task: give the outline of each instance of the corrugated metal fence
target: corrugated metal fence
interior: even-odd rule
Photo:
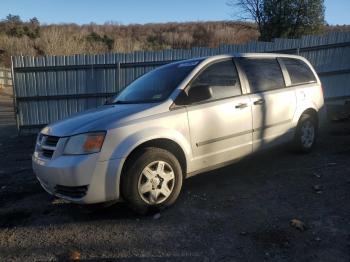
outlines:
[[[306,36],[300,39],[276,39],[272,42],[251,42],[245,45],[221,45],[217,48],[195,48],[183,50],[179,49],[156,51],[141,51],[130,53],[111,53],[96,55],[50,56],[40,57],[13,57],[12,61],[14,80],[14,88],[17,124],[19,129],[31,132],[46,124],[66,117],[74,113],[103,104],[106,99],[122,90],[131,81],[154,68],[172,61],[196,57],[244,52],[274,52],[299,54],[310,60],[321,77],[325,90],[325,96],[328,100],[350,96],[350,52],[350,32],[338,32],[322,36]]]

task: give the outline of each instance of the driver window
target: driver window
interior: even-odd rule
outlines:
[[[196,86],[210,86],[212,93],[212,98],[208,100],[214,100],[231,97],[237,96],[242,94],[238,74],[234,64],[231,59],[229,60],[223,61],[212,64],[203,71],[200,74],[194,81],[191,85],[191,87]]]

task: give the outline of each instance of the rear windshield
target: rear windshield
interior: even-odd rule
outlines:
[[[178,62],[163,66],[151,71],[140,77],[128,85],[119,95],[112,99],[109,103],[148,103],[159,102],[164,100],[168,98],[173,91],[184,79],[202,60],[191,60],[187,61]]]
[[[281,58],[284,63],[289,74],[291,80],[291,84],[294,85],[316,82],[316,78],[314,74],[306,63],[299,59],[287,58]]]

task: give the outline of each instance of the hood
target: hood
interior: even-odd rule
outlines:
[[[117,104],[115,105],[106,105],[99,107],[95,109],[92,109],[75,114],[63,120],[56,122],[45,127],[41,132],[44,134],[63,137],[64,136],[69,136],[81,133],[96,131],[108,130],[111,125],[115,126],[116,122],[117,122],[130,116],[148,109],[155,106],[154,104]]]

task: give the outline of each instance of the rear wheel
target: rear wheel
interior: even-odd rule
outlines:
[[[124,197],[132,209],[139,213],[144,214],[153,209],[159,209],[169,206],[175,202],[180,192],[182,185],[182,171],[178,160],[173,154],[166,150],[158,148],[145,148],[133,157],[128,162],[125,174],[123,174],[122,185],[122,192]]]
[[[311,151],[313,148],[315,144],[317,136],[317,122],[315,118],[308,114],[303,114],[300,119],[297,128],[294,141],[294,145],[297,151],[306,153]]]

